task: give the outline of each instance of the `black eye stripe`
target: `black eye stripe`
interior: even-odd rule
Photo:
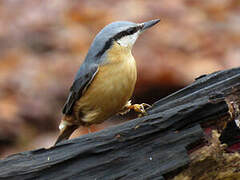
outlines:
[[[140,26],[132,27],[124,31],[122,31],[117,34],[111,38],[107,41],[102,49],[102,50],[99,51],[96,55],[96,57],[101,57],[104,53],[104,52],[110,48],[113,42],[114,39],[116,41],[125,36],[134,34],[135,33],[141,29],[142,29],[142,28],[141,24]]]
[[[136,28],[131,28],[127,30],[127,34],[132,35],[130,34],[134,34],[136,31],[135,32]]]
[[[142,28],[142,26],[138,26],[136,27],[132,27],[126,30],[119,33],[112,38],[115,40],[117,40],[125,36],[134,34],[135,33]]]

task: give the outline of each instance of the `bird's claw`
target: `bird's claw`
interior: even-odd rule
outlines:
[[[151,105],[144,103],[140,104],[137,104],[131,105],[130,109],[132,109],[136,112],[141,113],[139,115],[140,117],[144,115],[147,115],[147,113],[145,109],[152,107],[151,106]]]
[[[147,109],[151,107],[151,105],[145,103],[139,104],[135,104],[131,105],[131,101],[128,101],[128,102],[120,113],[122,115],[123,115],[130,111],[131,109],[138,113],[140,113],[139,115],[140,117],[144,115],[147,115],[147,113],[145,109]]]

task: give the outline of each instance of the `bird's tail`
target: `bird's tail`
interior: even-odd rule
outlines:
[[[64,122],[66,121],[62,121],[59,127],[60,131],[60,133],[54,145],[55,145],[60,142],[68,139],[71,135],[71,134],[80,126],[71,124]]]

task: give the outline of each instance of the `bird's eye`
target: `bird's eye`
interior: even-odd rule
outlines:
[[[128,35],[134,34],[135,30],[136,29],[130,28],[132,29],[128,29],[127,32]]]

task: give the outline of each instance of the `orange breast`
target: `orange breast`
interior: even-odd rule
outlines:
[[[114,44],[111,49],[108,53],[108,61],[103,65],[101,65],[97,74],[91,84],[88,88],[85,93],[75,105],[74,109],[76,117],[80,110],[83,115],[79,120],[90,123],[100,123],[121,110],[122,108],[127,102],[131,97],[134,90],[135,85],[137,76],[136,64],[134,59],[129,48],[119,46],[118,44]]]

